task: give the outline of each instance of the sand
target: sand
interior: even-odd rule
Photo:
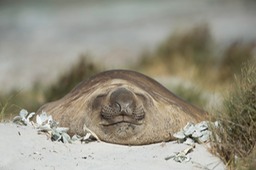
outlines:
[[[88,169],[92,170],[96,169],[117,170],[123,170],[127,169],[131,170],[135,169],[160,170],[180,169],[184,170],[199,169],[209,169],[220,170],[225,169],[224,164],[215,156],[208,151],[206,146],[197,144],[193,151],[188,154],[191,158],[190,162],[180,163],[173,160],[174,159],[166,160],[164,159],[188,147],[186,144],[179,144],[175,141],[171,142],[154,144],[141,146],[127,146],[111,144],[103,142],[93,142],[86,144],[77,143],[67,144],[59,142],[53,142],[46,137],[46,135],[38,135],[36,129],[26,126],[21,126],[11,123],[0,123],[0,132],[1,136],[0,141],[0,169],[3,170],[55,170],[67,170]]]

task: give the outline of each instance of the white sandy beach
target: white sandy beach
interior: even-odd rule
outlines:
[[[0,141],[0,169],[3,170],[60,170],[90,169],[91,170],[97,169],[116,170],[134,169],[161,170],[179,169],[186,170],[196,169],[213,170],[221,170],[226,169],[224,165],[220,160],[220,159],[210,153],[204,145],[197,144],[193,151],[188,154],[191,158],[190,162],[182,163],[175,162],[173,159],[165,160],[165,158],[174,154],[188,147],[187,145],[174,142],[162,143],[140,146],[125,146],[105,143],[103,142],[92,142],[88,144],[75,143],[71,144],[64,144],[60,142],[53,142],[44,135],[38,135],[37,130],[26,126],[21,126],[11,123],[0,123],[0,132],[1,136]]]

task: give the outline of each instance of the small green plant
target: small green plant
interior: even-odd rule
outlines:
[[[215,153],[221,157],[229,166],[232,169],[237,169],[238,165],[238,160],[245,159],[255,151],[256,137],[256,72],[256,62],[248,64],[248,63],[243,65],[240,76],[236,77],[233,89],[225,100],[221,114],[216,114],[215,117],[220,123],[220,127],[217,129],[213,129],[213,138],[212,145]],[[252,158],[256,160],[256,157]]]

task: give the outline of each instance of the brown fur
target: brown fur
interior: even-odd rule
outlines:
[[[165,141],[173,140],[172,134],[176,132],[186,125],[187,122],[197,122],[205,119],[206,113],[202,110],[184,101],[169,91],[156,81],[142,74],[133,71],[123,70],[114,70],[103,72],[87,80],[82,82],[78,85],[69,93],[59,100],[46,104],[40,108],[36,113],[39,114],[44,111],[53,116],[55,120],[59,121],[61,126],[68,127],[70,128],[69,133],[74,134],[84,135],[83,127],[84,125],[92,131],[103,141],[120,144],[137,145],[147,144]],[[129,121],[136,121],[128,117],[126,122],[117,123],[112,125],[108,122],[119,119],[121,116],[104,120],[101,113],[103,106],[110,106],[110,97],[116,89],[121,89],[127,89],[127,94],[131,96],[130,99],[123,99],[133,101],[135,105],[143,109],[144,117],[142,120],[138,120],[139,125],[129,123]],[[137,114],[134,112],[133,117]]]

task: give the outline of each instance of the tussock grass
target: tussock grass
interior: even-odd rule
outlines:
[[[52,85],[48,87],[45,91],[45,95],[46,101],[52,101],[58,99],[62,97],[66,94],[80,82],[101,71],[101,66],[94,64],[96,63],[91,62],[88,56],[84,56],[82,55],[78,61],[71,67],[72,68],[60,76],[58,80]]]
[[[186,32],[177,33],[172,35],[165,41],[161,44],[160,45],[156,53],[165,60],[168,61],[177,57],[181,59],[186,60],[186,62],[191,62],[199,66],[202,66],[205,62],[209,60],[209,56],[207,57],[206,57],[209,53],[210,48],[212,43],[212,38],[210,32],[210,30],[207,24],[202,24],[196,26],[190,30]],[[171,62],[166,63],[171,65]]]
[[[192,77],[200,72],[199,70],[202,70],[210,66],[212,67],[215,64],[210,64],[213,60],[212,53],[211,55],[211,50],[213,43],[212,37],[209,28],[207,24],[203,24],[196,26],[190,30],[183,32],[174,33],[161,43],[155,51],[151,53],[145,51],[142,55],[142,59],[137,67],[147,71],[153,69],[154,69],[154,72],[167,74],[173,74],[187,78]],[[160,72],[154,68],[161,68]]]
[[[233,76],[234,74],[238,74],[240,71],[243,63],[247,62],[248,61],[252,61],[252,63],[254,59],[254,55],[253,52],[256,46],[255,47],[255,42],[247,42],[247,43],[240,41],[235,41],[237,42],[233,42],[225,51],[221,59],[220,66],[220,70],[222,71],[218,73],[220,74],[219,76],[221,81],[223,81],[230,80]]]
[[[2,121],[9,119],[11,117],[13,117],[11,116],[16,114],[12,111],[14,110],[12,109],[19,108],[17,105],[13,104],[12,105],[12,100],[19,94],[17,93],[13,95],[12,95],[5,100],[3,99],[0,100],[0,122],[4,122]],[[11,113],[10,111],[11,109]]]
[[[183,86],[173,90],[177,95],[188,101],[204,108],[207,99],[202,96],[205,89],[210,90],[216,90],[221,94],[228,89],[230,93],[226,98],[222,104],[223,109],[218,107],[220,114],[213,114],[213,120],[220,120],[221,128],[214,129],[212,147],[213,151],[217,155],[227,164],[230,169],[256,169],[255,157],[256,153],[255,145],[256,137],[256,63],[254,54],[255,46],[255,42],[250,42],[236,41],[226,48],[223,53],[217,53],[220,52],[212,38],[211,33],[207,25],[202,24],[191,30],[181,34],[171,35],[167,40],[160,44],[157,50],[153,52],[144,52],[143,57],[138,67],[145,72],[151,75],[165,75],[182,77],[183,79],[198,85],[202,88],[198,91],[188,88],[183,88]],[[240,75],[235,78],[235,83],[233,79],[234,75]]]
[[[192,103],[199,107],[204,108],[206,106],[207,102],[207,101],[204,96],[202,90],[201,92],[198,88],[192,87],[185,87],[181,85],[182,86],[177,86],[177,87],[173,89],[174,93],[178,96],[179,96],[187,101],[187,102]]]
[[[213,129],[213,136],[212,147],[214,152],[222,158],[222,160],[226,162],[230,169],[239,169],[238,167],[248,168],[251,166],[250,163],[253,163],[254,168],[256,168],[255,164],[256,156],[255,158],[256,132],[256,62],[244,64],[241,70],[241,74],[237,77],[235,79],[232,90],[225,100],[223,104],[223,108],[220,114],[216,114],[214,118],[220,121],[220,128],[216,129]],[[240,164],[238,163],[240,160]]]
[[[175,75],[195,84],[200,84],[200,87],[208,88],[212,86],[217,87],[221,87],[221,90],[228,88],[230,84],[234,84],[230,91],[223,104],[223,109],[219,111],[222,114],[214,114],[212,119],[220,121],[220,129],[213,129],[213,135],[212,146],[213,152],[221,158],[232,169],[256,169],[256,149],[255,145],[256,137],[256,71],[255,56],[252,55],[255,48],[255,42],[247,43],[240,41],[235,42],[225,49],[223,54],[216,53],[217,49],[209,28],[207,24],[201,24],[185,32],[174,33],[161,43],[154,52],[144,51],[141,61],[133,68],[149,75]],[[88,56],[81,56],[79,60],[68,70],[64,73],[52,84],[43,87],[38,82],[31,90],[21,91],[14,90],[5,95],[0,95],[0,121],[10,117],[10,115],[15,115],[21,108],[25,108],[29,111],[36,111],[43,103],[58,99],[65,95],[76,85],[81,81],[103,70],[101,66],[94,63],[89,60]],[[176,94],[189,102],[204,108],[206,104],[206,100],[203,95],[203,89],[189,88],[186,86],[180,86],[173,89]],[[241,69],[241,74],[235,80],[235,84],[231,81],[234,74],[238,74]],[[247,63],[242,66],[246,61]],[[215,56],[222,55],[219,57]]]
[[[78,61],[68,70],[56,80],[53,84],[49,84],[45,86],[43,86],[39,83],[34,84],[33,88],[26,90],[14,90],[4,95],[0,95],[0,120],[9,119],[13,116],[17,114],[23,107],[30,112],[36,111],[43,103],[58,99],[66,94],[76,85],[81,81],[88,78],[93,74],[95,74],[101,71],[101,66],[97,65],[88,59],[89,56],[82,55]]]
[[[5,118],[5,114],[8,107],[8,102],[4,103],[0,103],[0,122],[2,122]]]
[[[188,80],[193,81],[197,84],[199,84],[207,89],[224,89],[232,80],[233,75],[239,73],[244,62],[255,60],[254,52],[255,48],[255,42],[244,42],[241,40],[237,40],[221,52],[213,38],[210,29],[207,24],[202,24],[196,26],[190,30],[183,32],[174,33],[161,43],[156,50],[152,52],[144,51],[141,59],[137,67],[140,70],[149,74],[160,75],[158,74],[167,75],[173,75],[182,77]]]
[[[237,161],[236,168],[238,170],[255,170],[256,168],[256,148],[254,148],[252,152],[253,153],[251,153],[247,156],[244,158]]]

